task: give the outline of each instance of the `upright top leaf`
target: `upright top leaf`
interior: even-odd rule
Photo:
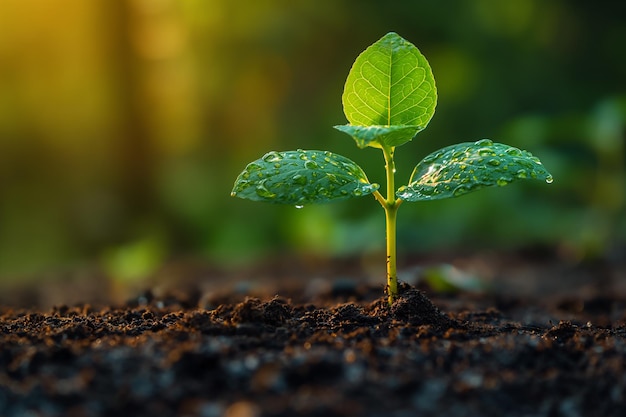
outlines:
[[[351,125],[338,129],[355,136],[355,132],[349,128],[360,126],[358,134],[368,127],[411,126],[415,129],[408,129],[408,138],[394,139],[390,146],[397,146],[408,141],[428,124],[434,113],[437,97],[435,82],[431,69],[426,59],[414,45],[391,31],[359,55],[355,61],[346,81],[342,98],[344,112]],[[385,140],[378,144],[366,139],[365,146],[373,146],[385,144]]]

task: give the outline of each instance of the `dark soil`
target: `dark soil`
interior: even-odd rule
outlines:
[[[148,292],[119,307],[63,306],[43,310],[0,308],[0,416],[151,416],[253,417],[268,416],[626,416],[626,298],[612,292],[585,296],[544,294],[539,297],[505,295],[501,292],[437,294],[426,288],[403,285],[400,299],[389,309],[380,285],[348,284],[344,282],[307,298],[295,291],[256,298],[233,292],[159,298]]]

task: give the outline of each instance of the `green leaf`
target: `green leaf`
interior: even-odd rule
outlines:
[[[246,199],[299,206],[314,203],[322,203],[367,195],[372,193],[379,188],[379,184],[370,184],[362,169],[354,162],[347,158],[327,151],[307,150],[296,150],[298,151],[270,152],[261,158],[249,164],[236,180],[231,195]]]
[[[433,116],[437,99],[436,87],[430,66],[425,58],[415,46],[395,33],[389,32],[357,57],[347,78],[342,97],[344,112],[351,125],[358,126],[411,126],[415,128],[413,135],[406,135],[400,140],[396,140],[397,146],[411,140],[415,133],[425,127]],[[385,142],[380,141],[379,146]]]
[[[548,184],[553,181],[551,174],[545,169],[539,159],[535,157],[529,152],[517,148],[484,139],[473,143],[469,142],[453,145],[434,152],[422,160],[415,168],[412,174],[408,185],[400,187],[395,195],[402,200],[409,201],[419,201],[440,199],[454,197],[489,186],[503,186],[520,179],[530,179],[545,180]]]
[[[356,142],[359,148],[364,148],[368,146],[375,147],[381,147],[381,145],[392,147],[401,145],[411,140],[419,132],[424,128],[420,126],[410,125],[405,125],[382,126],[378,125],[368,126],[342,125],[334,126],[334,128],[352,136]]]

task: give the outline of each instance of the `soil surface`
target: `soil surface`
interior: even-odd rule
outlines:
[[[342,279],[314,292],[299,288],[252,296],[245,291],[195,292],[174,296],[145,293],[113,308],[83,304],[36,309],[0,307],[0,417],[57,416],[191,416],[214,417],[309,416],[626,416],[626,298],[613,290],[513,295],[504,291],[438,293],[419,282],[401,285],[401,297],[389,309],[381,286]]]

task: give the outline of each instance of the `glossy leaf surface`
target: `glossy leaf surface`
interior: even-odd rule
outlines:
[[[426,126],[434,114],[437,98],[436,86],[431,69],[426,59],[414,45],[393,32],[389,32],[357,57],[347,78],[342,97],[344,112],[351,126],[360,127],[359,134],[364,127],[374,126],[383,127],[404,126],[413,128],[394,132],[394,146],[398,146],[411,140],[415,134]],[[365,140],[365,146],[382,146],[384,141]],[[382,136],[390,132],[379,131]],[[359,144],[359,139],[355,138]]]
[[[339,130],[352,136],[359,148],[364,148],[368,146],[375,147],[381,147],[381,145],[392,147],[400,146],[413,138],[419,131],[423,130],[423,127],[410,125],[410,126],[395,125],[393,126],[381,126],[377,125],[369,126],[340,125],[334,127]]]
[[[523,179],[536,179],[552,183],[552,176],[543,166],[539,159],[535,157],[529,152],[517,148],[483,139],[479,141],[456,144],[434,152],[422,160],[415,168],[407,186],[400,187],[395,195],[402,200],[409,201],[419,201],[441,199],[459,196],[489,186],[503,186],[515,181]]]
[[[236,180],[231,195],[246,199],[299,206],[315,203],[322,203],[367,195],[372,193],[379,188],[379,184],[370,184],[363,170],[354,162],[347,158],[327,151],[307,150],[296,150],[298,151],[270,152],[261,158],[249,164]]]

